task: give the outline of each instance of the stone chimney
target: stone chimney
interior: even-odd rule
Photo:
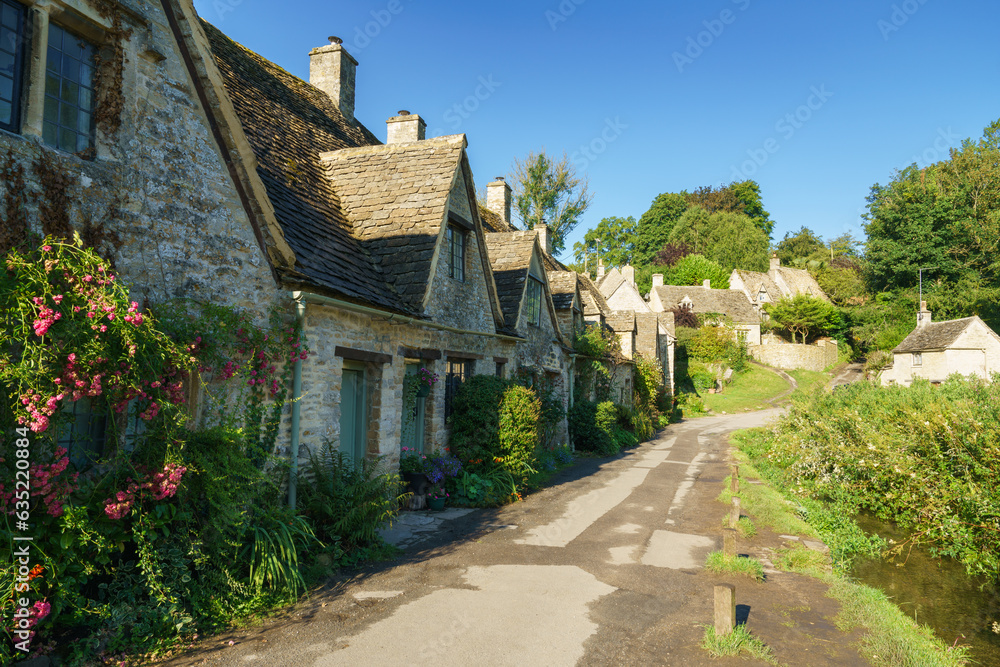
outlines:
[[[711,289],[711,283],[710,279],[704,279],[702,285],[704,289]]]
[[[312,49],[309,54],[310,58],[310,83],[324,92],[330,97],[348,122],[354,123],[356,69],[358,62],[344,49],[341,38],[330,36],[330,45]]]
[[[634,286],[635,284],[635,268],[632,266],[627,264],[620,269],[624,279],[630,284]]]
[[[511,187],[506,183],[503,176],[497,176],[494,180],[487,185],[487,208],[500,216],[508,226],[511,222],[511,213],[512,191]]]
[[[655,288],[664,285],[664,274],[652,274],[652,287]]]
[[[598,280],[604,277],[605,273],[605,268],[603,258],[598,258],[597,276],[596,276]]]
[[[425,139],[426,124],[421,117],[406,110],[400,110],[396,116],[387,119],[387,144],[394,144],[420,141]]]
[[[781,261],[778,257],[776,253],[773,253],[770,259],[770,270],[775,270],[781,268]]]
[[[917,315],[917,328],[922,328],[933,322],[932,321],[932,313],[928,310],[926,301],[920,301],[920,310]]]
[[[552,254],[551,239],[551,235],[548,226],[543,224],[536,224],[533,228],[538,238],[540,246],[545,253],[550,255]]]

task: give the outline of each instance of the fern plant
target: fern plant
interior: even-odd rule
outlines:
[[[316,526],[320,538],[329,543],[339,542],[344,549],[349,551],[380,542],[378,530],[393,519],[409,494],[404,492],[400,477],[394,473],[387,472],[383,457],[367,459],[355,464],[347,455],[333,449],[329,442],[318,453],[313,452],[300,486],[303,510]]]
[[[249,556],[250,568],[249,580],[252,587],[259,592],[266,588],[285,593],[294,598],[306,590],[306,585],[299,566],[299,554],[312,544],[322,547],[307,519],[301,515],[292,517],[287,523],[281,515],[267,514],[261,523],[253,525],[250,531],[253,539],[248,540],[244,548],[243,557]]]

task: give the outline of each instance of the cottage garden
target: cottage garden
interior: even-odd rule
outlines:
[[[265,325],[223,306],[177,300],[149,309],[129,299],[128,290],[101,256],[77,243],[48,238],[35,247],[10,250],[0,271],[0,301],[6,344],[0,351],[0,421],[6,442],[0,462],[0,528],[3,635],[0,656],[5,663],[24,656],[17,645],[42,655],[58,651],[65,664],[158,652],[294,601],[334,569],[393,554],[376,532],[409,502],[410,495],[388,460],[369,457],[356,464],[329,444],[312,453],[300,476],[297,507],[287,503],[288,460],[275,450],[290,392],[292,367],[310,354],[291,313],[274,312]],[[450,449],[426,455],[404,450],[399,471],[427,475],[432,501],[483,507],[516,501],[574,458],[567,443],[549,442],[563,412],[551,388],[536,379],[475,376],[464,382],[455,399]],[[637,408],[614,405],[607,383],[596,382],[595,402],[580,401],[571,417],[578,448],[607,455],[648,437],[664,395],[656,364],[638,361]],[[615,359],[615,342],[592,329],[581,336],[602,341],[586,358],[581,391]],[[412,394],[438,380],[426,370],[407,386]],[[29,555],[17,560],[10,549],[30,537]]]

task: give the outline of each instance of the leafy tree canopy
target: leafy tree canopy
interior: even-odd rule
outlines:
[[[636,262],[641,266],[649,264],[655,255],[669,240],[670,235],[675,225],[688,207],[687,192],[683,191],[679,193],[664,193],[657,196],[652,203],[649,209],[640,217],[636,231]]]
[[[576,226],[592,201],[586,181],[578,177],[566,154],[556,162],[543,151],[538,153],[532,152],[523,160],[515,159],[511,180],[514,208],[525,227],[530,229],[539,224],[546,224],[550,231],[553,254],[559,254],[565,247],[565,239]]]
[[[803,344],[816,335],[838,331],[844,326],[840,312],[836,307],[820,298],[804,294],[799,294],[790,299],[784,298],[775,303],[765,303],[764,308],[774,323],[787,330],[791,335],[794,343],[798,334]]]
[[[587,231],[582,243],[578,242],[573,245],[574,260],[587,266],[595,264],[597,258],[603,259],[606,265],[620,267],[633,262],[635,251],[635,233],[637,224],[634,218],[609,217],[603,219],[595,228]]]
[[[670,241],[675,244],[685,244],[691,246],[694,251],[717,263],[729,274],[735,268],[759,271],[765,271],[768,267],[769,240],[747,215],[725,211],[712,213],[700,206],[693,206],[684,213],[672,231]]]

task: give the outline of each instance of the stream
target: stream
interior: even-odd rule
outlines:
[[[969,657],[978,665],[1000,665],[1000,635],[992,630],[993,623],[1000,623],[1000,589],[994,583],[980,589],[987,579],[968,576],[963,566],[955,560],[932,558],[926,550],[914,548],[903,566],[883,559],[856,560],[850,574],[860,582],[884,591],[900,609],[920,623],[930,626],[938,637],[950,644],[957,640],[959,644],[971,646]],[[855,518],[860,527],[867,532],[899,541],[906,539],[906,532],[892,524],[880,521],[869,515],[861,515]],[[898,558],[896,562],[903,562],[904,558]]]

